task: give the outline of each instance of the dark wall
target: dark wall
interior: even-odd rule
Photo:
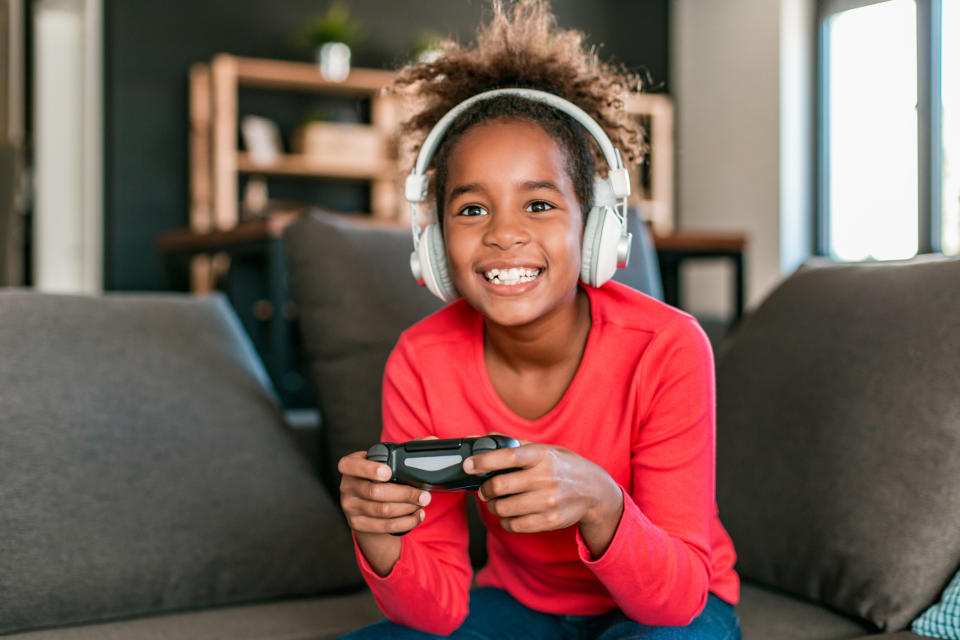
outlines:
[[[207,61],[219,51],[248,56],[307,60],[310,54],[291,47],[290,36],[310,17],[322,12],[329,2],[312,0],[106,0],[105,7],[105,288],[112,290],[157,290],[165,286],[155,239],[163,231],[188,225],[188,70],[192,62]],[[553,6],[561,26],[585,30],[591,43],[602,45],[600,54],[635,68],[644,66],[663,91],[668,75],[668,0],[555,0]],[[349,0],[350,12],[364,23],[367,38],[354,52],[354,65],[397,69],[402,64],[416,34],[427,28],[469,41],[486,5],[482,0]]]

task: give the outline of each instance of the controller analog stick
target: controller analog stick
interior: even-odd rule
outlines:
[[[480,454],[495,450],[498,448],[496,441],[490,437],[481,437],[475,441],[472,447],[472,455]]]
[[[389,451],[387,447],[383,444],[378,443],[372,446],[367,453],[367,459],[377,462],[385,463],[388,461]]]

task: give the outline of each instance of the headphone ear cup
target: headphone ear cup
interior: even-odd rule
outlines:
[[[459,297],[450,277],[442,234],[438,224],[434,223],[427,226],[420,239],[418,252],[422,276],[424,283],[433,294],[445,302],[449,302]]]
[[[622,229],[620,220],[610,206],[594,206],[589,213],[584,230],[581,257],[581,280],[587,285],[598,287],[610,280],[616,271],[618,262],[618,247]]]

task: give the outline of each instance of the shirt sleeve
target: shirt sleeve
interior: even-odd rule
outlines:
[[[387,576],[381,577],[374,572],[354,540],[355,550],[361,571],[384,615],[395,623],[431,633],[447,635],[460,626],[468,611],[469,590],[472,574],[468,553],[468,535],[465,512],[465,493],[434,492],[429,505],[424,508],[425,518],[421,524],[401,538],[402,546],[400,558]],[[383,389],[383,441],[402,442],[434,434],[422,379],[411,356],[411,345],[402,336],[389,358],[385,369]]]
[[[661,330],[650,343],[638,366],[634,388],[640,395],[640,415],[633,437],[631,456],[632,488],[623,487],[624,511],[613,539],[601,557],[594,559],[578,530],[577,541],[580,558],[603,583],[621,610],[630,618],[645,625],[680,626],[689,624],[705,607],[711,576],[711,540],[715,509],[715,391],[713,357],[709,342],[696,321],[683,319]]]

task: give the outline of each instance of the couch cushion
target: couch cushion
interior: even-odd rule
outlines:
[[[403,330],[442,306],[442,302],[414,281],[408,266],[412,243],[409,229],[393,225],[378,224],[356,216],[344,216],[315,210],[304,215],[286,230],[284,240],[291,289],[299,308],[299,324],[309,372],[322,415],[322,468],[331,491],[336,495],[338,486],[337,461],[348,453],[366,449],[380,440],[382,377],[387,358]]]
[[[383,618],[370,591],[364,590],[355,593],[250,605],[225,607],[193,612],[179,613],[61,629],[28,632],[7,636],[5,640],[332,640],[351,630],[377,622]]]
[[[819,605],[748,582],[743,582],[741,586],[741,600],[734,609],[741,623],[743,639],[781,640],[843,640],[860,637],[869,630],[863,625],[850,618]]]
[[[326,592],[360,584],[346,528],[307,459],[293,446],[260,362],[225,299],[220,295],[203,298],[165,294],[110,294],[100,297],[57,295],[4,289],[0,295],[0,498],[0,633],[213,605]]]
[[[811,263],[784,281],[742,324],[736,337],[721,346],[717,361],[718,419],[718,500],[722,519],[733,538],[739,556],[737,568],[744,577],[793,593],[862,619],[881,630],[900,630],[937,597],[960,560],[960,351],[956,320],[960,315],[960,260],[923,257],[900,263],[842,264]]]

